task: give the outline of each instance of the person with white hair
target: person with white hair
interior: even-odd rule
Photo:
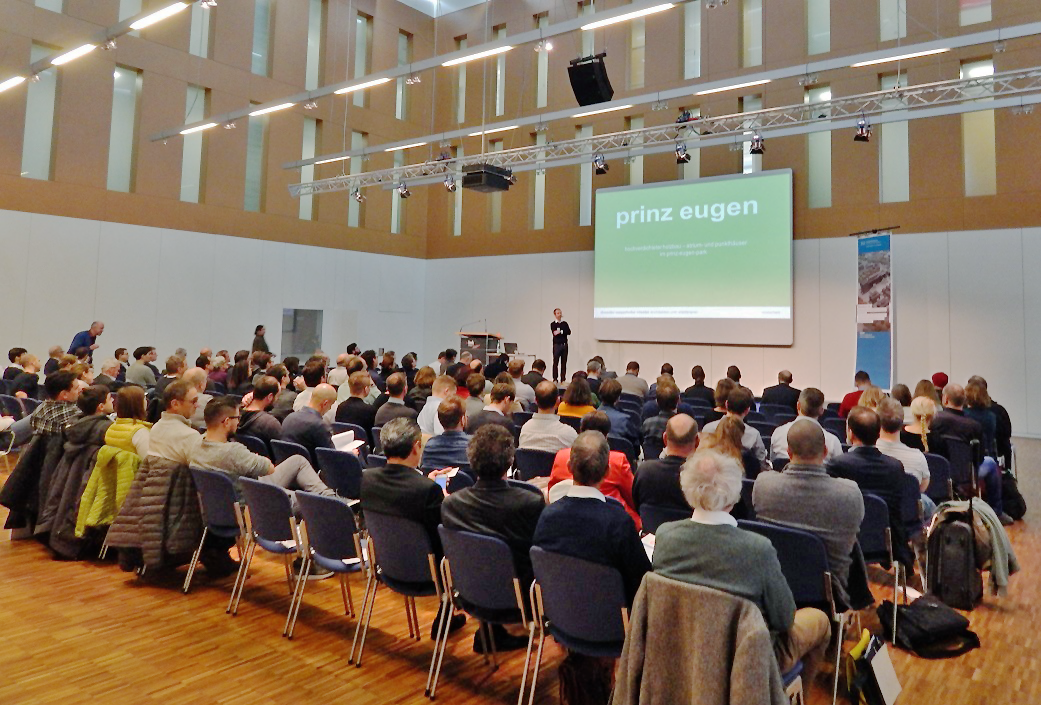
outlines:
[[[740,499],[743,468],[736,460],[712,450],[696,451],[685,463],[679,479],[683,493],[693,510],[692,518],[663,524],[658,529],[652,561],[653,570],[666,577],[726,592],[752,601],[759,607],[772,636],[775,655],[782,673],[792,669],[798,661],[803,660],[805,682],[812,683],[831,636],[830,620],[825,613],[815,608],[796,609],[791,591],[782,572],[775,549],[768,539],[756,533],[740,529],[729,512]]]

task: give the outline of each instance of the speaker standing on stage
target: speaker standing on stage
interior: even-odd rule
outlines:
[[[567,322],[562,320],[562,312],[558,307],[554,312],[554,320],[550,326],[553,337],[553,381],[566,380],[566,370],[568,351],[568,337],[572,332]],[[558,362],[559,366],[559,377],[558,374]]]

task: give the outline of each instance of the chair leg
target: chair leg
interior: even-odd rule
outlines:
[[[296,623],[306,586],[311,560],[309,556],[303,559],[300,573],[297,579],[294,592],[291,599],[289,611],[283,633],[283,636],[292,639]]]
[[[522,673],[522,677],[517,705],[523,705],[523,701],[525,690],[526,681],[528,673],[535,631],[536,627],[534,617],[529,625],[529,637]]]
[[[478,621],[477,635],[481,642],[483,662],[487,665],[490,663],[490,650],[487,638],[487,634],[484,629],[485,625],[484,622]]]
[[[361,613],[356,623],[356,629],[354,638],[349,655],[348,663],[353,663],[355,652],[358,642],[366,612],[366,607],[368,603],[370,588],[373,581],[372,572],[368,572],[365,587],[363,594],[363,600],[361,609]]]
[[[420,627],[420,623],[418,617],[418,613],[416,605],[415,597],[410,598],[414,625],[415,625],[416,637],[417,642],[422,640],[422,631]]]
[[[200,557],[202,548],[208,532],[208,527],[204,526],[200,542],[192,556],[182,589],[184,594],[188,593],[192,579]]]
[[[415,638],[415,631],[413,625],[409,600],[408,596],[403,596],[406,617],[409,633],[409,638],[411,639]]]
[[[491,623],[484,622],[484,627],[488,637],[489,647],[490,645],[492,673],[498,669],[498,665],[496,647]]]
[[[432,701],[435,697],[436,687],[446,649],[450,623],[453,610],[451,601],[446,594],[441,599],[441,608],[437,627],[434,653],[432,657],[430,672],[428,674],[428,681],[425,693]]]
[[[359,668],[361,667],[364,645],[372,615],[375,600],[378,587],[378,584],[374,582],[367,615],[365,616],[364,625],[359,646],[357,659],[355,665]]]
[[[837,701],[837,693],[841,671],[841,659],[845,634],[846,613],[841,613],[835,620],[838,624],[838,638],[836,646],[835,672],[833,688],[833,696],[832,705],[836,705]]]
[[[237,612],[244,588],[244,584],[248,575],[248,571],[252,560],[255,553],[257,544],[254,542],[249,542],[247,546],[247,552],[246,559],[240,565],[240,574],[237,587],[237,591],[233,593],[231,602],[229,602],[230,611],[233,616],[237,615]]]
[[[541,664],[545,635],[544,629],[540,629],[539,639],[532,678],[529,701],[529,705],[534,705],[537,680]]]
[[[346,615],[352,618],[355,616],[352,597],[350,587],[346,573],[340,573],[340,580],[341,592],[344,603],[345,611]]]
[[[295,590],[295,585],[293,579],[293,575],[292,564],[293,560],[292,556],[295,554],[283,554],[288,591],[291,596]],[[306,573],[302,574],[306,577]]]

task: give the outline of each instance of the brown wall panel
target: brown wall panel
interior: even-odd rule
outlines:
[[[151,141],[148,136],[168,125],[172,115],[184,115],[187,85],[184,80],[174,78],[157,73],[145,73],[138,105],[139,110],[136,173],[134,189],[138,194],[178,200],[180,196],[180,183],[183,142],[179,139],[170,139],[165,144],[161,141]]]

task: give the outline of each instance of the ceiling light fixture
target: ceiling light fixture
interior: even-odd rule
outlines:
[[[363,203],[367,198],[361,193],[360,189],[356,188],[351,192],[351,195],[357,203]]]
[[[401,199],[406,199],[411,196],[411,192],[407,187],[406,183],[403,181],[399,183],[397,190]]]
[[[165,19],[183,10],[188,7],[188,3],[184,2],[177,2],[142,18],[132,23],[129,27],[134,30],[140,30]]]
[[[624,14],[614,17],[593,22],[582,26],[580,30],[588,31],[654,14],[670,9],[674,7],[674,3],[665,3],[656,6]]]
[[[939,48],[889,57],[859,62],[851,65],[852,68],[862,67],[903,60],[916,58],[944,53],[950,51],[950,48]]]
[[[303,105],[304,110],[312,110],[317,109],[318,106],[316,101],[310,100]]]
[[[384,152],[391,152],[408,149],[415,147],[423,146],[427,144],[427,142],[418,142],[415,143],[384,149]]]
[[[206,9],[217,8],[217,0],[200,0],[200,6]]]
[[[870,123],[863,117],[857,121],[857,129],[854,138],[854,142],[870,142],[871,128]]]
[[[449,192],[456,192],[457,186],[454,178],[451,174],[445,177],[444,183],[445,189]]]
[[[814,85],[818,83],[819,77],[815,72],[811,74],[807,74],[801,77],[798,82],[800,86]]]
[[[212,122],[184,129],[180,131],[180,135],[185,135],[216,127],[218,123]]]
[[[95,49],[97,45],[91,44],[86,44],[63,54],[53,59],[51,63],[56,66],[65,64],[83,56],[89,53]]]
[[[15,76],[4,81],[0,83],[0,93],[20,84],[27,79],[23,76]]]
[[[380,85],[391,81],[390,77],[383,77],[385,78],[376,79],[352,86],[350,86],[334,91],[335,94],[346,94],[378,85]]]
[[[536,52],[540,52],[544,51],[548,52],[553,50],[553,46],[552,42],[547,39],[542,39],[535,45],[534,50]]]
[[[251,117],[261,116],[270,113],[290,108],[296,105],[295,103],[289,102],[265,108],[262,108],[249,113],[250,118]]]
[[[512,46],[505,46],[491,49],[443,62],[441,66],[448,67],[453,66],[479,59],[504,53],[512,49]]]
[[[231,121],[224,124],[223,128],[227,130],[232,130],[237,128],[237,123],[236,125],[235,121]]]
[[[680,143],[675,146],[676,163],[681,165],[689,163],[691,159],[691,155],[689,153],[685,144]]]
[[[497,133],[517,129],[518,125],[512,125],[503,127],[490,129],[482,131],[475,132],[468,135],[470,137],[475,137],[483,135]]]
[[[596,110],[577,113],[570,116],[573,118],[578,118],[591,116],[599,114],[628,109],[633,107],[633,105],[622,105],[613,107]]]
[[[597,175],[601,175],[606,174],[609,170],[609,165],[607,164],[604,156],[598,153],[593,158],[592,162]]]
[[[736,84],[699,91],[694,94],[698,96],[738,89],[748,87],[766,84],[771,82],[771,79],[763,79],[761,80],[753,81]]]
[[[102,49],[107,51],[109,50],[113,50],[117,47],[115,40],[109,37],[101,46]]]
[[[755,134],[750,141],[749,154],[752,155],[762,155],[764,152],[764,139],[759,134]]]
[[[413,73],[408,76],[405,80],[406,85],[412,85],[421,84],[422,80],[421,76],[417,73]]]
[[[320,160],[313,163],[315,165],[317,165],[329,163],[348,160],[352,157],[348,156],[341,157],[337,157]]]

